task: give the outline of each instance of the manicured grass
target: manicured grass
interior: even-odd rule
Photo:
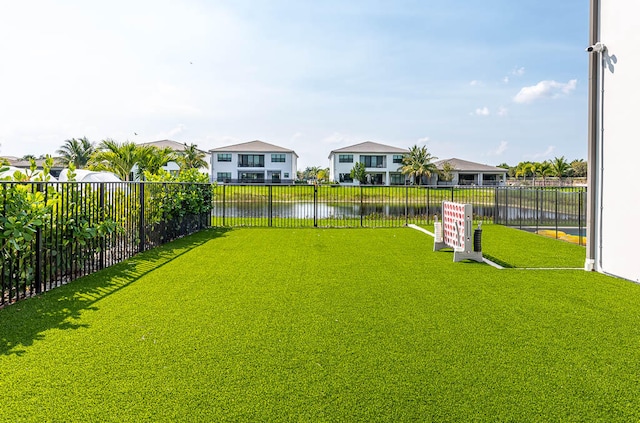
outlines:
[[[482,246],[483,256],[505,267],[516,268],[583,268],[586,255],[585,247],[543,236],[526,231],[494,224],[482,224]],[[433,225],[420,225],[432,232],[433,232]]]
[[[432,238],[409,228],[388,229],[260,229],[212,230],[178,241],[41,296],[0,310],[0,420],[45,422],[231,421],[624,421],[640,420],[637,369],[640,365],[640,287],[632,283],[585,271],[496,269],[480,263],[453,263],[450,252],[432,252]],[[489,243],[493,229],[486,228],[486,245],[498,254],[512,249]],[[496,235],[512,241],[515,235]],[[519,261],[515,255],[504,260]]]

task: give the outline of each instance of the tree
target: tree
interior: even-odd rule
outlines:
[[[111,139],[105,139],[99,145],[97,150],[92,156],[89,163],[90,170],[111,171],[125,181],[130,181],[130,172],[139,159],[139,146],[133,143],[128,141],[121,144]]]
[[[510,177],[515,177],[516,167],[510,166],[505,162],[495,166],[501,168],[508,170],[507,175]]]
[[[535,163],[533,168],[535,175],[542,177],[543,181],[543,185],[545,185],[544,182],[546,181],[546,177],[552,175],[553,173],[552,167],[550,162],[546,161],[539,163]]]
[[[60,155],[60,159],[63,164],[68,167],[70,163],[73,163],[77,169],[86,167],[92,155],[95,151],[95,145],[85,137],[77,139],[73,138],[65,141],[62,147],[55,152]]]
[[[362,184],[366,183],[366,168],[364,164],[360,162],[356,162],[351,170],[350,175],[353,180],[358,180],[360,184]]]
[[[318,177],[318,173],[323,169],[317,166],[312,166],[314,167],[307,167],[303,172],[303,179],[316,181]]]
[[[137,174],[138,179],[144,179],[145,172],[156,175],[164,165],[172,161],[176,161],[176,152],[169,147],[159,148],[152,145],[145,145],[141,146],[137,146],[136,156]]]
[[[571,167],[569,163],[565,160],[564,156],[560,157],[561,158],[555,157],[551,164],[552,174],[562,180],[563,177],[568,176],[571,171]]]
[[[325,168],[319,170],[316,175],[318,181],[321,182],[329,182],[330,172],[329,168]]]
[[[442,164],[442,169],[439,171],[440,177],[443,181],[447,182],[451,182],[453,179],[453,170],[455,170],[455,168],[450,162],[446,161]]]
[[[573,176],[576,177],[586,177],[587,175],[588,170],[588,166],[587,162],[582,159],[576,159],[571,162],[570,165],[573,171]]]
[[[434,173],[438,172],[437,168],[432,161],[438,158],[433,156],[428,151],[426,146],[419,147],[415,144],[410,150],[408,154],[404,155],[402,161],[402,165],[399,169],[402,173],[412,178],[417,185],[421,185],[423,177],[429,178]]]
[[[516,179],[520,176],[524,177],[523,178],[523,182],[526,182],[526,177],[529,176],[533,175],[533,174],[535,167],[533,163],[531,162],[520,162],[516,167],[515,174]]]
[[[185,149],[177,154],[177,162],[181,170],[192,169],[209,168],[208,164],[205,160],[205,153],[198,149],[196,144],[187,145],[185,142]]]

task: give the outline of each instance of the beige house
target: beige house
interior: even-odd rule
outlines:
[[[497,167],[454,158],[449,159],[441,160],[434,162],[440,172],[444,169],[445,163],[449,163],[451,169],[450,174],[450,180],[441,174],[433,174],[429,180],[429,185],[464,185],[487,186],[496,186],[505,184],[507,173],[507,169]]]

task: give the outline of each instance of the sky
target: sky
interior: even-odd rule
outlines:
[[[588,1],[512,0],[393,0],[322,0],[158,0],[94,1],[0,0],[0,156],[55,154],[67,139],[85,137],[96,143],[106,138],[139,143],[167,139],[193,144],[204,150],[255,140],[259,140],[294,150],[299,155],[298,168],[329,165],[328,156],[332,150],[367,141],[401,147],[424,146],[438,159],[458,158],[491,165],[545,160],[564,156],[568,161],[587,158],[587,54],[589,7]]]

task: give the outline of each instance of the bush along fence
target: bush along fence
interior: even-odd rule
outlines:
[[[586,224],[586,188],[458,187],[301,185],[221,185],[214,187],[213,226],[326,227],[396,227],[408,224],[431,224],[435,215],[441,216],[442,200],[473,204],[474,220],[481,222],[493,222],[508,226],[515,226],[523,229],[558,228],[571,227],[578,231],[583,230]]]
[[[113,183],[55,182],[0,182],[0,306],[43,292],[126,259],[140,252],[211,226],[212,186],[208,184],[186,183],[140,183],[118,182]]]

